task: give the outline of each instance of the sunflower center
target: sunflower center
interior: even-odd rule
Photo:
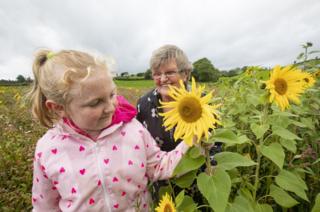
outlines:
[[[309,83],[309,79],[308,78],[304,78],[304,81],[307,83]]]
[[[178,107],[178,110],[180,115],[183,120],[189,123],[191,123],[197,121],[201,116],[202,112],[202,108],[200,103],[199,100],[193,97],[186,97],[182,99]]]
[[[287,83],[284,79],[278,78],[280,79],[276,79],[274,83],[275,85],[275,89],[278,94],[283,95],[286,93],[288,86],[287,87]]]
[[[170,204],[166,204],[164,207],[164,208],[163,212],[173,212],[173,210]]]

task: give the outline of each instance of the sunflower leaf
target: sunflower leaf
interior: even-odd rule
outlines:
[[[298,204],[300,202],[298,202],[293,198],[286,192],[282,189],[272,184],[270,187],[270,196],[272,196],[276,202],[277,203],[283,207],[288,208],[290,208]]]
[[[304,124],[310,129],[314,130],[315,128],[314,122],[313,122],[312,118],[308,117],[310,118],[301,118],[301,122]]]
[[[276,183],[282,188],[289,191],[293,192],[304,200],[309,201],[307,196],[306,195],[305,190],[309,190],[308,189],[305,183],[300,177],[293,173],[285,170],[281,170],[279,174],[275,178]]]
[[[176,167],[173,173],[173,176],[178,175],[184,174],[190,171],[195,170],[201,167],[205,162],[205,157],[203,156],[202,155],[196,158],[192,158],[189,154],[189,150],[188,153],[183,157],[182,158]]]
[[[202,194],[208,201],[211,207],[215,211],[219,212],[221,211],[225,211],[228,201],[229,196],[231,189],[231,181],[229,176],[226,171],[220,168],[217,168],[213,176],[210,176],[204,173],[199,174],[198,178],[197,179],[197,184],[199,189]]]
[[[311,164],[313,164],[313,165],[319,162],[320,162],[320,158],[319,158]]]
[[[178,210],[176,211],[192,212],[196,210],[197,205],[190,196],[186,195],[185,195],[183,199],[181,204],[177,208]]]
[[[212,135],[208,141],[208,143],[220,142],[224,143],[228,146],[232,146],[238,144],[248,143],[251,141],[244,135],[240,136],[235,134],[233,131],[226,129],[217,129],[213,135]]]
[[[279,126],[277,126],[273,128],[273,134],[276,135],[280,136],[282,138],[289,140],[302,140],[302,139],[288,130]]]
[[[217,166],[222,168],[225,170],[230,170],[236,167],[243,166],[251,166],[256,164],[257,163],[248,158],[237,153],[229,152],[219,152],[221,153],[217,153],[214,157],[218,164]]]
[[[262,204],[256,203],[254,210],[256,212],[273,212],[273,210],[271,206],[272,205],[266,204]]]
[[[187,154],[192,158],[196,158],[200,156],[201,154],[200,148],[199,148],[195,146],[191,147]]]
[[[279,143],[273,143],[268,146],[263,145],[261,148],[261,151],[262,155],[263,155],[272,161],[281,169],[282,169],[284,161],[285,155],[284,151],[282,147]]]
[[[228,205],[226,212],[255,212],[253,208],[253,206],[252,202],[245,197],[240,194],[240,195],[237,196],[232,204],[233,205]]]
[[[252,123],[250,126],[250,127],[252,131],[255,135],[257,139],[260,139],[265,133],[269,128],[269,125],[259,125],[255,123]]]
[[[191,186],[195,178],[196,178],[197,170],[192,170],[194,171],[191,171],[179,177],[174,180],[175,184],[176,184],[180,187],[183,188],[187,188]]]
[[[183,201],[183,200],[185,196],[185,191],[183,190],[176,196],[175,201],[175,203],[176,207],[179,207]]]
[[[296,153],[297,148],[296,145],[296,141],[294,140],[290,140],[282,139],[281,137],[280,142],[280,144],[285,148],[290,151],[294,153]]]
[[[315,203],[313,207],[311,212],[315,212],[320,211],[320,193],[318,193],[315,200]]]

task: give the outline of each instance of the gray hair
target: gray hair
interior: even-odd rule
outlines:
[[[153,52],[150,61],[150,68],[153,73],[163,65],[168,63],[173,60],[176,62],[177,67],[180,72],[185,72],[187,75],[189,77],[193,67],[191,63],[185,53],[178,47],[174,45],[164,45],[154,51]]]

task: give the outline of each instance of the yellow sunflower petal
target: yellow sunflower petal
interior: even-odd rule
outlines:
[[[208,103],[212,98],[212,92],[202,97],[204,86],[197,87],[195,80],[193,77],[192,82],[191,91],[187,91],[182,81],[180,81],[180,87],[170,87],[169,95],[175,100],[171,102],[160,102],[162,108],[170,108],[170,111],[163,113],[159,113],[159,115],[163,116],[164,121],[164,125],[167,131],[175,127],[174,140],[183,139],[188,145],[192,145],[194,136],[197,136],[197,143],[204,135],[207,140],[208,138],[208,132],[210,128],[214,128],[215,124],[221,124],[221,122],[217,119],[221,117],[216,113],[216,108],[220,107],[220,104],[216,105],[209,105]]]
[[[299,97],[304,91],[307,86],[305,82],[309,80],[305,78],[310,76],[299,69],[293,67],[289,65],[283,68],[279,66],[275,66],[270,75],[270,79],[266,81],[266,88],[269,92],[269,101],[274,102],[279,106],[282,111],[291,106],[289,100],[296,103],[300,102]]]
[[[176,209],[174,204],[171,198],[167,192],[162,198],[159,203],[158,207],[155,208],[155,211],[158,212],[176,212]]]

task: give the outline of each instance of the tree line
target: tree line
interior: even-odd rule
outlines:
[[[29,77],[25,77],[22,75],[18,75],[16,78],[16,80],[9,80],[1,79],[0,81],[0,85],[29,85],[33,80]]]
[[[231,77],[242,73],[247,70],[248,66],[239,67],[228,70],[220,70],[214,66],[210,60],[205,57],[198,60],[193,63],[193,70],[191,74],[198,82],[216,82],[221,77]],[[320,61],[319,57],[315,55],[320,53],[318,49],[310,51],[309,49],[314,45],[310,42],[306,42],[305,44],[301,45],[303,50],[297,57],[293,64],[300,67],[305,68],[312,67],[316,67],[320,68]],[[140,72],[136,74],[131,74],[128,72],[115,73],[115,79],[120,80],[127,80],[152,79],[152,74],[150,69],[148,69],[144,72]],[[15,84],[21,85],[30,84],[33,80],[29,77],[26,78],[22,75],[18,75],[15,81],[13,80],[0,80],[0,85],[17,85]]]
[[[214,66],[210,60],[205,57],[198,60],[193,63],[193,70],[191,74],[198,82],[216,82],[221,77],[231,77],[239,74],[246,70],[247,66],[235,68],[227,71],[222,70],[222,71],[215,67]],[[152,74],[150,69],[148,69],[144,74],[144,78],[147,79],[152,79]]]

